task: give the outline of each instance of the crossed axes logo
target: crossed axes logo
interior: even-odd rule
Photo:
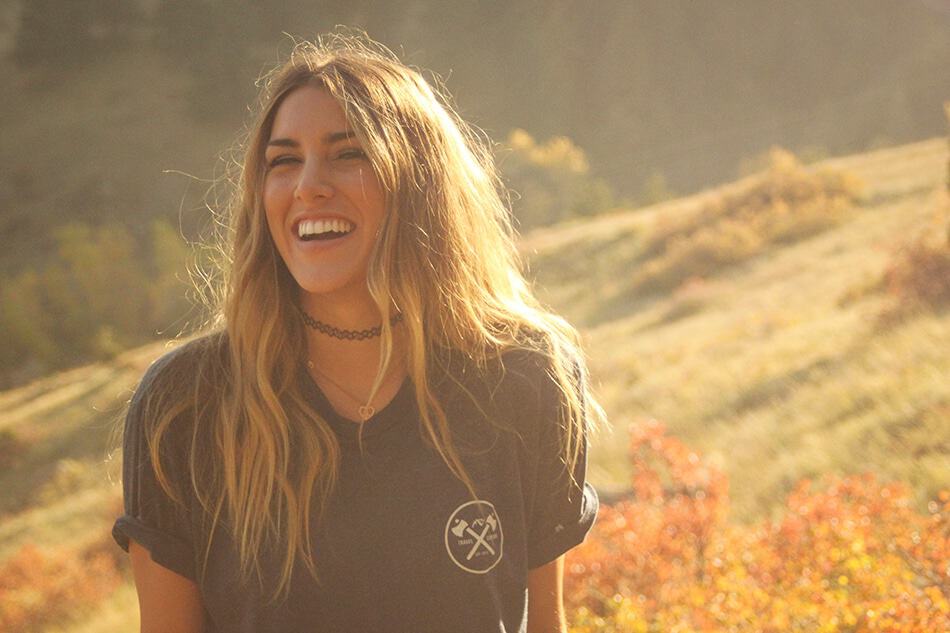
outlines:
[[[500,522],[496,510],[490,502],[480,500],[464,503],[454,511],[447,522],[445,532],[446,547],[452,561],[464,570],[474,573],[486,573],[501,559],[503,538]]]

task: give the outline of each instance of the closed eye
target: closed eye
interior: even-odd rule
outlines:
[[[268,164],[268,168],[273,168],[283,164],[298,160],[297,157],[290,155],[281,155],[272,159]]]
[[[366,154],[363,150],[356,148],[348,149],[342,151],[338,154],[338,158],[343,159],[359,159],[366,158]]]

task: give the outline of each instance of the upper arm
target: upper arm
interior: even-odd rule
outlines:
[[[527,375],[532,383],[530,404],[526,408],[532,440],[526,461],[530,468],[531,487],[525,496],[528,509],[528,568],[537,568],[561,555],[583,542],[595,521],[599,505],[596,492],[586,478],[587,464],[587,428],[586,409],[573,421],[575,428],[568,424],[565,398],[553,377],[548,374],[546,361],[538,367],[529,369]],[[586,374],[581,359],[576,358],[573,369],[577,382],[575,387],[583,409],[585,405]],[[569,433],[575,435],[576,460],[571,466],[569,456],[564,454],[565,444],[571,439]]]
[[[567,629],[563,603],[563,582],[564,554],[552,561],[535,569],[528,570],[528,633],[566,633]]]
[[[205,629],[204,624],[204,608],[197,583],[154,562],[148,550],[130,538],[129,547],[132,569],[139,601],[141,624],[140,633],[203,633]]]

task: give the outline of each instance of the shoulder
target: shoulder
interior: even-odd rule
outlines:
[[[177,345],[152,362],[141,378],[133,400],[138,399],[170,389],[176,390],[196,386],[202,378],[206,380],[211,378],[213,374],[221,374],[227,359],[227,338],[224,332],[216,332],[197,337]]]
[[[141,378],[129,402],[127,413],[127,425],[155,422],[166,413],[173,410],[180,414],[185,412],[195,403],[212,400],[223,391],[221,386],[226,376],[227,347],[226,336],[222,333],[211,333],[180,343],[152,362]]]
[[[212,383],[220,377],[217,367],[226,356],[222,356],[222,346],[226,352],[226,344],[221,334],[214,333],[198,337],[180,344],[163,354],[148,367],[133,394],[127,408],[125,416],[123,445],[125,458],[137,462],[149,461],[149,446],[156,442],[171,442],[168,447],[161,450],[163,465],[167,466],[170,474],[185,468],[184,456],[191,445],[199,408],[213,399],[220,390]]]
[[[550,380],[550,373],[553,366],[552,359],[546,351],[528,348],[513,348],[503,352],[496,366],[500,376],[511,388],[522,390],[537,391],[543,388],[545,382]]]
[[[480,400],[493,403],[502,410],[515,412],[518,416],[536,417],[540,415],[545,417],[562,404],[561,381],[557,378],[558,364],[568,375],[568,380],[578,388],[584,372],[583,361],[578,351],[572,350],[554,351],[550,345],[538,344],[525,344],[491,354],[484,367],[458,353],[453,353],[452,376],[476,393]]]
[[[565,400],[562,386],[582,393],[586,372],[583,358],[579,350],[573,349],[553,350],[546,347],[541,349],[535,348],[518,348],[507,351],[503,354],[500,367],[502,378],[502,383],[521,406],[533,406],[533,410],[544,415],[550,415],[552,411],[562,407]]]
[[[565,341],[553,342],[537,335],[528,338],[520,345],[505,350],[500,356],[500,369],[503,375],[512,374],[516,380],[529,383],[540,389],[553,387],[560,381],[557,374],[563,374],[569,382],[577,384],[582,381],[586,370],[582,352],[579,347]]]

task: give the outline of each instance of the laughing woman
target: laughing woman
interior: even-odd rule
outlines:
[[[489,149],[416,72],[366,38],[336,37],[299,45],[263,85],[258,116],[248,132],[238,189],[229,207],[223,297],[213,329],[170,352],[150,366],[132,398],[124,425],[123,458],[124,513],[115,523],[112,536],[130,554],[144,632],[411,632],[566,631],[562,592],[564,554],[585,539],[598,509],[597,494],[585,479],[588,436],[606,420],[590,389],[578,334],[565,320],[545,310],[528,288]]]

